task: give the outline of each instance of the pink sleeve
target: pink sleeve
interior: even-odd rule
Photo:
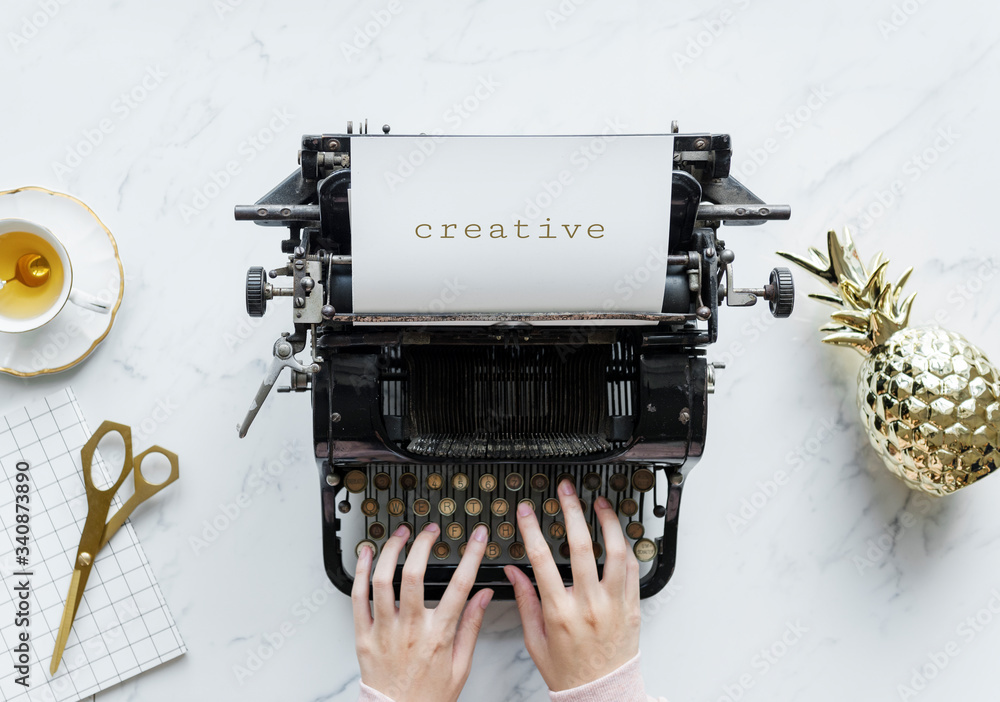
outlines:
[[[550,691],[551,702],[666,702],[665,698],[653,698],[646,695],[640,669],[640,656],[638,655],[615,671],[597,680],[576,688],[559,692]]]
[[[362,682],[360,685],[360,691],[359,702],[395,702],[391,698],[369,687]]]

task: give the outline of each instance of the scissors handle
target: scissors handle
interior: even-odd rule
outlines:
[[[112,499],[133,469],[131,430],[129,426],[105,420],[96,431],[84,445],[81,451],[84,481],[91,512],[95,506],[106,502],[105,515]],[[94,454],[101,440],[110,433],[117,433],[121,436],[124,443],[125,456],[120,473],[114,484],[107,488],[99,488],[93,483],[92,469]]]
[[[133,458],[134,492],[124,504],[106,523],[103,536],[98,550],[104,546],[124,523],[138,505],[148,499],[179,478],[179,462],[177,454],[159,446],[155,445]],[[158,453],[168,458],[171,468],[169,476],[161,483],[151,483],[143,476],[141,468],[142,462],[148,455]]]

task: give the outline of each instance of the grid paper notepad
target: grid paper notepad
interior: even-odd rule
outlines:
[[[51,678],[48,671],[88,507],[83,479],[80,449],[91,435],[72,390],[68,388],[0,418],[0,573],[4,584],[0,591],[0,641],[4,654],[0,659],[0,699],[12,702],[60,702],[85,698],[180,655],[186,650],[131,524],[127,522],[97,556],[57,674]],[[15,648],[24,629],[14,623],[20,593],[17,589],[25,579],[30,582],[30,653],[30,687],[16,683]],[[15,521],[17,461],[29,462],[29,527],[27,565],[19,564]],[[107,476],[107,469],[99,454],[95,453],[95,469]],[[116,496],[111,513],[121,507],[122,500]],[[26,577],[11,575],[18,572],[32,573]],[[136,454],[149,447],[134,446]]]

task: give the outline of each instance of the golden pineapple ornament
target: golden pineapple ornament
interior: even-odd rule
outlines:
[[[830,315],[834,323],[821,328],[830,333],[823,342],[854,347],[865,356],[858,378],[857,404],[870,440],[887,467],[912,488],[936,495],[946,495],[989,475],[1000,465],[1000,370],[989,362],[985,353],[958,334],[938,327],[907,327],[915,292],[901,301],[901,291],[913,268],[907,269],[895,284],[886,281],[887,262],[880,251],[866,268],[859,257],[849,232],[845,230],[843,244],[833,230],[827,234],[828,253],[810,247],[810,258],[777,252],[826,282],[835,294],[813,294],[809,296],[831,304],[840,310]]]

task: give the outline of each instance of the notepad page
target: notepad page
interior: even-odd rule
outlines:
[[[0,597],[0,699],[12,702],[60,702],[85,698],[185,653],[186,649],[131,524],[127,521],[97,556],[56,676],[50,676],[48,671],[88,507],[82,473],[81,448],[91,435],[72,389],[68,388],[0,417]],[[28,675],[25,679],[15,667],[24,651],[17,651],[23,633],[28,632]],[[27,514],[27,539],[18,530],[18,514]],[[95,469],[107,476],[107,467],[95,451]],[[23,601],[27,601],[28,626],[20,616],[25,613]],[[116,496],[112,512],[122,505]],[[149,447],[135,446],[135,454]],[[26,493],[29,500],[16,499]],[[29,478],[16,477],[25,471]]]

